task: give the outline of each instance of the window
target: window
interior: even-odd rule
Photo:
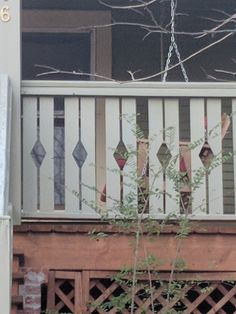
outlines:
[[[71,80],[87,80],[91,77],[84,75],[79,76],[67,73],[65,72],[73,72],[73,71],[85,73],[91,73],[91,33],[65,34],[67,33],[24,33],[22,39],[23,44],[22,59],[22,79],[29,80],[35,79],[64,80],[66,79]],[[54,68],[62,71],[62,73],[57,73],[45,75],[38,75],[41,74],[51,72]]]

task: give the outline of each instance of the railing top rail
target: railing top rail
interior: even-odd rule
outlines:
[[[11,97],[8,77],[5,75],[0,75],[0,216],[8,214],[8,204],[9,198],[8,200],[9,186],[9,176],[10,148],[10,144],[11,110],[11,102],[10,97]]]
[[[131,97],[138,96],[161,97],[236,97],[236,82],[228,82],[224,83],[220,82],[191,82],[187,83],[181,82],[132,82],[124,83],[109,81],[48,81],[46,80],[42,81],[22,81],[22,95],[44,95],[85,96],[122,96]]]

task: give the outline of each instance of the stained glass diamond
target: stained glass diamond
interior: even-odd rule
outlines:
[[[80,141],[79,141],[76,146],[72,154],[75,160],[78,167],[81,168],[82,168],[83,165],[87,157],[87,155],[88,155],[86,150],[82,142]]]
[[[172,156],[170,151],[166,144],[167,143],[162,143],[162,144],[159,149],[157,153],[157,157],[163,168],[166,168],[168,165],[170,161]]]
[[[206,169],[209,168],[214,158],[215,157],[213,152],[211,148],[207,142],[205,142],[199,154],[199,156],[203,165]]]
[[[128,157],[128,151],[123,141],[121,140],[118,144],[113,155],[121,171],[124,167],[127,161]]]
[[[31,151],[31,155],[37,168],[41,168],[40,167],[45,157],[46,153],[46,152],[40,140],[37,140],[33,147]]]

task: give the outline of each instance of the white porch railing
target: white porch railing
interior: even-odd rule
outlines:
[[[234,154],[236,137],[235,123],[236,99],[235,84],[175,83],[132,83],[122,84],[111,82],[74,82],[28,81],[22,84],[23,158],[23,185],[22,216],[30,218],[100,218],[94,208],[100,203],[98,190],[106,186],[106,201],[102,207],[113,209],[132,192],[132,204],[138,206],[139,199],[135,177],[138,162],[136,154],[130,154],[125,164],[121,178],[119,163],[115,158],[114,151],[117,147],[125,152],[136,150],[140,135],[134,132],[136,122],[141,125],[149,147],[149,174],[145,176],[154,191],[160,191],[159,196],[151,195],[149,202],[149,212],[153,217],[160,218],[167,214],[180,212],[179,191],[192,198],[191,211],[193,218],[224,219],[235,218],[235,193],[234,184],[236,177],[236,158]],[[220,163],[209,172],[203,171],[201,183],[198,188],[178,189],[163,167],[161,152],[164,146],[169,158],[176,156],[182,159],[178,152],[191,143],[195,143],[186,160],[189,178],[195,178],[198,170],[203,168],[204,149],[208,148],[213,161]],[[222,114],[232,115],[231,124],[223,141],[221,131]],[[222,152],[231,154],[232,158],[221,164]],[[173,170],[179,172],[182,160],[173,163]]]
[[[2,313],[10,313],[11,287],[11,255],[12,257],[11,244],[12,239],[11,220],[9,210],[9,182],[10,160],[10,140],[11,118],[11,90],[9,84],[8,77],[1,74],[0,79],[0,255],[0,295],[0,306]]]

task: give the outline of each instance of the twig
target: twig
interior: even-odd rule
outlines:
[[[167,302],[171,301],[170,300],[171,293],[170,295],[171,287],[170,289],[171,285],[171,284],[173,281],[174,274],[176,262],[178,258],[180,251],[182,239],[181,236],[178,240],[176,251],[176,254],[174,260],[172,262],[171,270],[169,279],[168,283],[167,298]]]
[[[226,79],[217,78],[217,77],[212,75],[212,74],[207,73],[207,72],[202,66],[201,68],[202,70],[206,76],[206,78],[212,80],[217,81],[228,82],[228,80]]]
[[[107,3],[102,0],[98,0],[99,3],[103,5],[112,9],[121,9],[123,10],[132,9],[146,7],[156,2],[158,1],[156,0],[151,0],[142,4],[129,5],[125,6],[126,5],[122,6],[118,6],[112,5]]]
[[[147,262],[147,268],[149,284],[150,294],[151,301],[151,305],[153,313],[155,313],[154,310],[155,310],[154,307],[154,299],[152,282],[151,273],[150,264],[149,266],[148,257],[147,250],[144,242],[143,247],[144,251],[145,259]],[[141,234],[143,238],[143,229],[141,225]]]
[[[35,66],[48,69],[52,69],[52,71],[45,72],[35,75],[38,77],[48,75],[57,74],[61,73],[62,74],[70,74],[82,76],[94,77],[99,78],[105,80],[122,83],[126,83],[130,81],[118,81],[114,79],[110,78],[106,76],[100,75],[96,73],[91,73],[71,71],[66,71],[57,69],[49,66],[36,64]],[[178,62],[172,66],[169,67],[168,71],[169,71],[177,67],[181,64],[191,59],[205,51],[218,44],[234,34],[234,32],[231,32],[210,44],[204,47],[190,55],[179,62]],[[162,70],[162,71],[143,77],[139,78],[135,78],[134,75],[135,72],[130,72],[131,77],[133,82],[143,81],[151,79],[160,76],[166,72],[166,70]]]
[[[180,62],[178,62],[172,66],[169,67],[168,71],[169,71],[175,68],[180,65],[180,64],[185,62],[189,60],[203,52],[208,49],[216,45],[225,40],[229,37],[233,35],[233,32],[230,32],[230,33],[208,45],[204,47],[192,54],[187,57]],[[159,72],[148,76],[136,79],[135,78],[136,83],[138,81],[143,81],[151,79],[159,76],[165,73],[165,70]]]
[[[60,70],[50,66],[44,65],[35,64],[34,66],[36,67],[48,69],[51,69],[51,71],[44,72],[42,73],[36,74],[36,77],[39,77],[47,75],[60,74],[65,74],[83,76],[94,77],[99,78],[105,80],[116,82],[118,82],[117,81],[113,79],[106,76],[100,75],[96,73],[91,73],[74,71],[70,71]]]
[[[228,18],[224,20],[222,20],[224,21],[215,27],[205,32],[207,33],[204,35],[199,36],[198,38],[200,38],[206,36],[208,34],[213,33],[220,28],[226,24],[230,22],[235,18],[236,18],[236,13],[232,15]]]

